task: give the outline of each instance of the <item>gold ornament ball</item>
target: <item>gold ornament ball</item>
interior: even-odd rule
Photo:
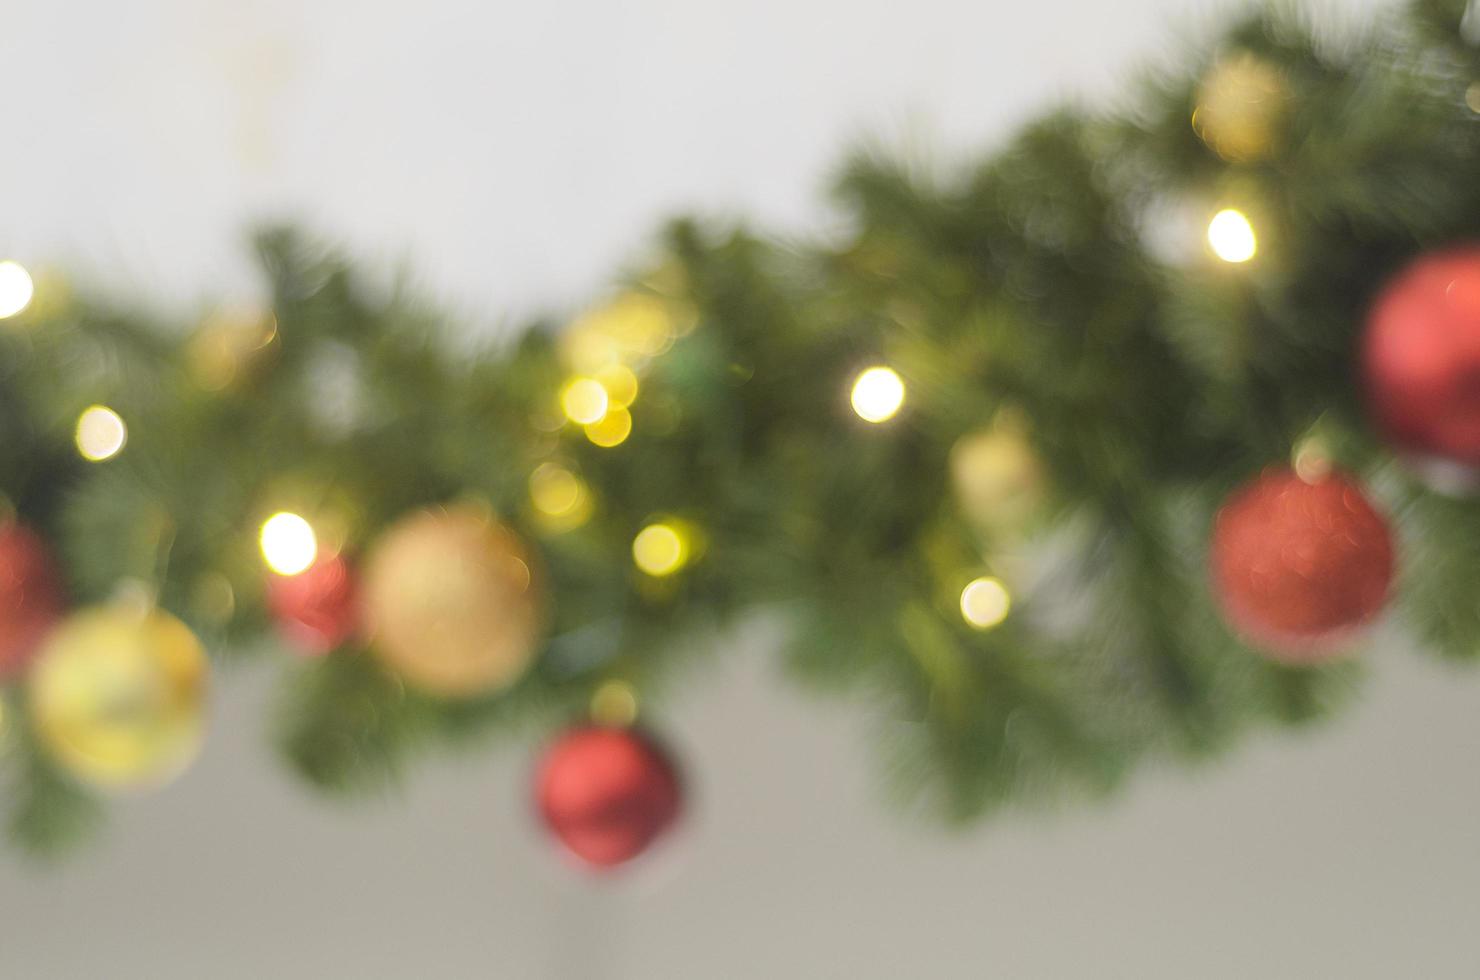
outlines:
[[[122,606],[101,606],[84,609],[69,616],[52,632],[34,664],[28,684],[31,715],[38,738],[58,763],[75,777],[107,790],[157,785],[176,777],[198,754],[204,734],[204,703],[209,666],[199,641],[181,621],[162,611]]]
[[[1247,51],[1225,57],[1211,69],[1198,89],[1192,123],[1199,137],[1224,159],[1234,162],[1252,162],[1268,157],[1276,147],[1280,127],[1290,101],[1285,80],[1279,69]]]
[[[538,648],[541,615],[528,552],[515,534],[473,507],[418,512],[401,519],[384,534],[370,553],[364,576],[364,608],[373,651],[384,664],[412,686],[440,697],[463,698],[489,693],[513,684],[530,664]]]
[[[978,528],[999,532],[1019,529],[1034,517],[1043,500],[1045,479],[1041,460],[1024,433],[1012,426],[997,426],[962,436],[952,449],[950,460],[952,482],[958,504],[967,520]]]

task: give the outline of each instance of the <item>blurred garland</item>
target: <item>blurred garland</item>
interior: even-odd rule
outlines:
[[[538,734],[589,712],[619,724],[663,694],[679,663],[715,657],[735,617],[763,610],[788,625],[784,661],[802,681],[882,703],[882,740],[901,790],[956,819],[1009,803],[1102,794],[1144,760],[1210,756],[1256,721],[1302,722],[1343,698],[1357,670],[1322,653],[1257,657],[1224,623],[1205,568],[1214,513],[1235,486],[1272,464],[1362,474],[1332,499],[1370,493],[1395,530],[1398,608],[1427,647],[1468,660],[1480,645],[1480,505],[1435,491],[1434,470],[1396,465],[1358,386],[1357,344],[1377,290],[1413,257],[1480,234],[1480,56],[1462,0],[1420,0],[1367,36],[1330,39],[1284,15],[1239,23],[1183,75],[1158,77],[1115,115],[1064,108],[1031,125],[1006,148],[943,182],[871,155],[852,160],[837,186],[854,228],[841,244],[789,248],[737,228],[679,220],[662,235],[663,256],[566,329],[535,322],[510,342],[474,346],[413,297],[371,285],[347,262],[280,228],[256,238],[271,297],[262,311],[223,312],[184,332],[38,275],[33,301],[0,334],[0,484],[19,520],[55,552],[72,605],[168,610],[216,657],[287,655],[275,725],[286,759],[314,784],[345,792],[382,789],[428,748],[504,730]],[[153,713],[126,733],[138,758],[157,761],[161,740],[192,739],[190,711],[162,731],[158,703],[77,707],[90,656],[72,615],[28,672],[19,653],[4,710],[11,832],[27,848],[57,849],[97,822],[97,804],[59,743],[77,750],[77,724],[117,724],[117,711]],[[258,529],[274,513],[298,515],[317,533],[317,561],[299,582],[263,571]],[[142,648],[133,681],[156,699],[199,697],[181,660],[162,687],[155,647]],[[0,552],[16,610],[45,597],[18,538]],[[1388,568],[1378,548],[1326,569],[1358,568],[1380,605]],[[93,620],[107,646],[136,643],[129,626]],[[1243,500],[1288,501],[1286,484],[1261,484]],[[659,759],[663,812],[671,820],[673,777]],[[374,570],[388,534],[406,541]]]

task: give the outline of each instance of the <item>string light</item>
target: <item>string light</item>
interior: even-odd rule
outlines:
[[[676,573],[686,565],[690,557],[690,544],[688,535],[677,524],[666,522],[657,522],[644,527],[635,537],[632,546],[633,559],[639,569],[649,575],[656,577],[664,577]]]
[[[583,524],[589,519],[592,509],[592,499],[586,484],[577,475],[558,463],[547,462],[537,467],[530,477],[529,486],[530,500],[546,528],[555,531],[570,530]]]
[[[618,408],[628,408],[636,399],[640,387],[636,374],[629,368],[619,363],[611,363],[598,370],[593,377],[602,386],[608,397],[609,404]]]
[[[575,509],[579,504],[583,491],[582,483],[572,472],[557,464],[544,462],[531,475],[529,483],[531,500],[537,510],[548,516],[561,516]]]
[[[575,378],[567,384],[561,393],[561,405],[565,415],[573,422],[586,425],[598,422],[607,414],[609,403],[608,392],[595,378]]]
[[[599,725],[618,727],[630,727],[635,721],[638,714],[638,703],[635,691],[630,684],[619,680],[608,680],[599,686],[592,696],[590,708],[590,717]]]
[[[93,405],[84,410],[78,419],[75,431],[75,443],[80,454],[89,461],[99,462],[112,458],[122,450],[127,440],[127,428],[121,417],[111,408],[101,405]]]
[[[966,585],[960,596],[960,608],[963,617],[969,625],[978,630],[987,630],[999,625],[1008,615],[1011,603],[1010,596],[1004,584],[994,577],[985,576],[975,579]]]
[[[1246,262],[1254,257],[1258,248],[1254,230],[1247,217],[1237,209],[1224,209],[1213,216],[1208,226],[1207,239],[1212,251],[1222,260],[1234,264]]]
[[[598,446],[606,448],[617,446],[627,439],[632,429],[632,418],[627,409],[620,407],[612,407],[601,419],[585,426],[584,431],[589,441]]]
[[[272,571],[283,576],[297,575],[308,569],[315,561],[318,549],[316,535],[311,525],[301,516],[288,512],[278,512],[269,517],[262,526],[260,534],[260,547],[265,562]]]
[[[1327,478],[1332,471],[1333,463],[1329,450],[1322,439],[1317,436],[1311,436],[1299,441],[1292,454],[1292,465],[1298,477],[1307,484],[1316,484]]]
[[[30,303],[34,294],[34,284],[30,275],[23,266],[12,260],[0,261],[0,319],[10,318],[24,311]]]
[[[1192,117],[1193,128],[1208,146],[1227,161],[1248,162],[1264,159],[1275,150],[1289,103],[1288,86],[1279,68],[1248,52],[1240,52],[1224,58],[1211,68],[1196,91],[1197,106]]]
[[[855,412],[864,420],[873,423],[881,423],[893,417],[899,410],[904,402],[905,390],[902,380],[896,372],[886,366],[869,367],[857,377],[851,392],[851,403]]]

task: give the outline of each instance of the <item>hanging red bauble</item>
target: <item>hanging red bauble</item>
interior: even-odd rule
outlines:
[[[572,853],[595,868],[609,868],[624,863],[643,852],[674,823],[681,809],[681,788],[676,769],[664,750],[652,739],[630,728],[586,726],[567,731],[547,751],[536,773],[536,795],[540,814],[548,827]]]
[[[318,561],[300,574],[289,576],[271,575],[267,589],[268,606],[282,633],[297,648],[310,655],[324,654],[340,646],[354,635],[359,621],[358,585],[352,568],[342,557],[335,555]]]
[[[28,663],[46,634],[61,616],[63,609],[62,588],[59,574],[49,549],[40,536],[23,526],[12,522],[0,528],[0,680],[14,676]]]
[[[1361,353],[1368,406],[1375,421],[1399,450],[1422,457],[1436,457],[1480,467],[1480,245],[1419,257],[1385,286],[1371,310]]]
[[[1338,657],[1341,645],[1382,610],[1393,575],[1393,548],[1387,523],[1350,478],[1334,473],[1308,482],[1286,467],[1268,470],[1236,491],[1217,513],[1211,544],[1211,568],[1216,596],[1229,623],[1239,633],[1275,659],[1293,664],[1311,664]]]

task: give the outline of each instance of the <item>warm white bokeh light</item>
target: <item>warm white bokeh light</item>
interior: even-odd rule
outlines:
[[[961,593],[960,606],[963,617],[969,625],[977,629],[984,630],[997,626],[1007,618],[1011,603],[1009,593],[1001,581],[992,577],[979,577],[968,584]]]
[[[271,570],[280,575],[289,576],[300,574],[313,564],[317,556],[317,542],[315,533],[311,525],[299,515],[287,512],[280,512],[271,516],[262,526],[260,536],[261,551],[265,561]]]
[[[1257,250],[1257,243],[1254,229],[1246,216],[1236,209],[1226,209],[1217,213],[1209,223],[1207,237],[1210,247],[1219,258],[1230,263],[1243,263],[1253,258]]]
[[[874,423],[883,422],[893,417],[904,403],[905,389],[901,377],[890,368],[881,366],[868,368],[858,376],[852,389],[851,401],[854,411],[864,420]]]
[[[109,459],[122,450],[127,440],[127,428],[121,417],[112,409],[102,405],[93,405],[83,411],[79,417],[75,432],[75,442],[79,452],[85,459],[96,462]]]
[[[19,314],[29,305],[34,294],[34,285],[31,277],[24,267],[12,260],[0,261],[0,320]]]
[[[600,421],[607,413],[609,405],[608,393],[601,383],[591,378],[576,378],[566,385],[561,394],[561,407],[568,419],[579,424],[590,424]]]

